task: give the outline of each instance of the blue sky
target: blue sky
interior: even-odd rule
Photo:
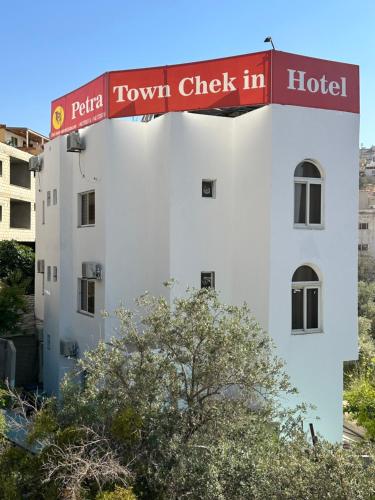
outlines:
[[[358,64],[361,70],[361,142],[368,146],[375,143],[375,1],[328,0],[324,1],[268,0],[221,0],[181,1],[177,0],[113,1],[43,1],[33,2],[21,0],[12,6],[8,3],[0,6],[2,45],[0,72],[0,122],[13,126],[27,126],[48,135],[50,106],[51,101],[106,71],[176,63],[227,56],[262,50],[268,47],[263,42],[265,35],[272,35],[277,49],[311,56]]]

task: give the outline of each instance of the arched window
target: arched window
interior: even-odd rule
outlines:
[[[292,279],[292,331],[295,333],[309,333],[321,331],[321,320],[320,305],[321,285],[317,273],[309,266],[303,265],[294,272]]]
[[[300,163],[296,168],[294,174],[294,223],[296,227],[316,227],[322,225],[322,177],[320,172],[316,165],[310,161],[307,160]]]

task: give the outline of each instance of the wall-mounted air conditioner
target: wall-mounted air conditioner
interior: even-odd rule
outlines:
[[[64,356],[65,357],[77,357],[78,353],[78,345],[76,341],[68,340],[61,340],[60,343],[60,355]]]
[[[82,278],[91,279],[101,280],[102,278],[102,265],[96,262],[83,262],[82,265]]]
[[[39,172],[42,170],[43,162],[43,158],[38,156],[32,156],[29,160],[29,171],[38,172]]]
[[[43,273],[45,272],[44,268],[45,270],[45,261],[43,260],[38,260],[37,263],[37,272],[39,273]]]
[[[80,152],[84,150],[85,150],[85,146],[84,139],[80,137],[80,136],[79,132],[75,131],[76,132],[71,132],[67,137],[67,152]]]

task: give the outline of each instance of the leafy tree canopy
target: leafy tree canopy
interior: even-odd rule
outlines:
[[[27,289],[28,293],[33,293],[34,271],[35,254],[32,249],[13,240],[9,241],[0,241],[0,280],[8,284],[11,282],[15,272],[20,273],[21,280],[28,280],[28,287]]]
[[[222,304],[214,290],[188,290],[185,297],[174,300],[172,305],[164,298],[155,298],[145,295],[138,299],[136,311],[132,312],[122,307],[115,312],[119,325],[117,335],[107,343],[103,342],[80,361],[76,371],[63,382],[61,402],[49,401],[35,407],[30,422],[30,440],[44,442],[44,451],[38,458],[36,491],[53,484],[59,498],[88,499],[100,498],[181,499],[235,500],[240,499],[371,499],[375,494],[374,476],[375,462],[365,464],[361,454],[373,455],[373,448],[347,450],[321,441],[313,448],[301,430],[302,408],[284,410],[279,401],[294,391],[284,371],[282,362],[274,355],[272,341],[251,316],[246,306],[236,307]],[[0,498],[2,485],[0,468]],[[23,403],[14,396],[21,408]]]

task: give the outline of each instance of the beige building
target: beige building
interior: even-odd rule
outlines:
[[[49,139],[42,135],[25,128],[8,127],[0,123],[0,240],[14,240],[34,246],[35,242],[35,191],[38,179],[29,170],[28,162],[30,157],[43,151],[43,146]]]
[[[374,191],[366,190],[361,190],[359,194],[359,227],[358,250],[360,255],[369,255],[375,258],[375,195]]]

